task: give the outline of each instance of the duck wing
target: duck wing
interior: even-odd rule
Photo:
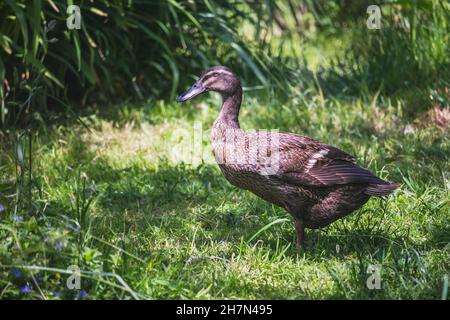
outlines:
[[[280,167],[277,176],[280,179],[291,184],[297,185],[316,186],[326,186],[341,185],[353,183],[382,184],[388,183],[373,175],[370,171],[360,167],[355,164],[356,158],[334,147],[327,145],[306,137],[288,134],[284,136],[280,135]]]

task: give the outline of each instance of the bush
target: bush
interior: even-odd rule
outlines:
[[[68,30],[66,24],[68,4],[61,1],[16,1],[8,0],[0,5],[0,15],[5,18],[0,25],[0,81],[4,84],[0,91],[1,105],[1,122],[3,127],[26,122],[29,115],[46,110],[71,111],[74,105],[78,108],[92,102],[112,102],[129,98],[164,97],[174,97],[181,80],[190,80],[183,75],[196,73],[208,66],[215,64],[226,64],[240,69],[249,81],[267,84],[266,74],[274,65],[270,66],[270,60],[263,52],[265,42],[257,35],[263,30],[267,30],[272,3],[262,5],[255,3],[197,1],[168,1],[154,2],[132,1],[123,2],[97,1],[81,1],[80,8],[82,18],[80,30]],[[247,20],[249,25],[252,36],[244,36],[239,28]],[[284,76],[273,74],[271,78],[283,81]]]
[[[67,30],[67,4],[61,1],[7,1],[0,3],[0,15],[5,18],[0,25],[0,100],[0,123],[2,129],[14,126],[29,126],[30,120],[52,111],[70,115],[86,106],[107,105],[129,99],[166,98],[173,99],[177,91],[189,84],[200,71],[210,65],[225,64],[239,72],[246,85],[263,84],[265,88],[276,87],[278,92],[287,91],[291,85],[297,87],[308,81],[313,88],[317,79],[305,67],[302,44],[318,34],[334,37],[344,31],[353,34],[348,52],[334,68],[319,69],[317,77],[322,89],[356,95],[367,90],[373,93],[379,90],[386,95],[403,95],[416,102],[411,111],[419,104],[427,107],[436,102],[447,107],[450,68],[449,17],[450,8],[447,2],[390,1],[379,4],[382,10],[382,30],[370,30],[366,28],[366,9],[370,1],[269,1],[264,3],[245,1],[167,1],[155,2],[133,1],[111,3],[105,0],[80,2],[82,21],[80,30]]]

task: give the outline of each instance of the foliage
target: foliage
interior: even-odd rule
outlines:
[[[367,2],[335,1],[270,1],[262,3],[231,1],[165,1],[157,2],[137,1],[119,2],[99,1],[82,1],[80,5],[82,18],[81,29],[69,30],[65,23],[71,12],[66,9],[73,2],[51,1],[8,1],[0,4],[0,15],[5,18],[0,25],[0,80],[3,84],[0,88],[0,122],[3,128],[29,126],[31,122],[55,113],[74,117],[84,109],[131,99],[173,98],[179,88],[186,86],[200,71],[210,65],[223,64],[230,66],[241,74],[247,86],[260,85],[267,89],[276,88],[278,93],[285,93],[293,86],[301,86],[305,82],[313,83],[317,77],[325,89],[332,82],[354,83],[354,90],[382,90],[389,94],[399,91],[406,96],[411,88],[424,87],[414,98],[427,107],[436,102],[448,106],[449,42],[449,8],[446,2],[389,1],[382,4],[383,26],[381,30],[368,30],[365,26]],[[320,69],[315,77],[306,69],[304,43],[320,34],[330,38],[344,32],[352,34],[351,47],[337,62],[349,65],[352,72],[341,79],[338,66],[330,76]],[[431,93],[433,101],[426,99]],[[330,85],[336,90],[339,86]]]
[[[422,110],[431,105],[428,97],[437,91],[439,97],[435,97],[433,102],[446,107],[450,106],[450,94],[446,91],[450,86],[449,78],[450,72],[450,26],[448,22],[450,18],[450,6],[449,2],[433,1],[426,1],[416,5],[391,5],[382,6],[383,14],[383,25],[381,34],[370,33],[367,47],[357,47],[355,54],[363,61],[362,66],[358,73],[360,79],[373,89],[379,88],[388,94],[409,91],[413,88],[420,89],[414,97],[417,101],[426,106],[420,106]]]
[[[87,104],[109,103],[125,99],[132,95],[142,99],[150,96],[174,98],[181,80],[185,85],[190,79],[185,75],[196,74],[207,66],[214,64],[225,64],[255,76],[261,83],[268,84],[267,74],[270,70],[269,60],[262,50],[263,42],[258,40],[261,29],[268,33],[268,21],[262,17],[265,11],[270,11],[270,5],[248,4],[232,1],[228,2],[200,1],[196,2],[171,0],[158,2],[136,1],[119,2],[101,1],[81,1],[80,6],[82,19],[81,29],[68,30],[66,26],[67,8],[71,2],[38,0],[31,3],[24,1],[10,1],[0,4],[0,16],[5,17],[0,26],[0,81],[5,84],[0,92],[2,102],[1,111],[3,125],[16,125],[24,120],[26,114],[32,118],[35,111],[76,109]],[[244,21],[254,27],[254,35],[244,39],[240,37],[237,29]],[[282,77],[274,74],[271,81],[281,81]]]
[[[317,66],[317,79],[326,94],[354,95],[379,92],[395,98],[406,99],[410,106],[407,113],[411,115],[428,109],[433,106],[450,107],[450,28],[450,4],[444,1],[378,1],[381,11],[381,29],[369,30],[366,25],[367,15],[366,10],[369,5],[374,5],[373,1],[307,1],[296,11],[290,10],[292,6],[281,7],[284,17],[298,17],[290,20],[283,27],[294,41],[300,41],[304,38],[314,39],[318,33],[328,41],[333,41],[335,51],[339,49],[333,39],[337,37],[342,41],[342,34],[349,38],[347,45],[335,58],[331,66]],[[293,69],[303,71],[296,53],[284,61]],[[302,71],[297,77],[305,78],[306,74]]]

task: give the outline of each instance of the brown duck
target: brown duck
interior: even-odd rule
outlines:
[[[390,194],[400,185],[387,182],[375,176],[369,171],[358,166],[354,157],[336,148],[319,142],[308,137],[290,133],[251,131],[247,132],[241,131],[238,119],[242,96],[242,88],[239,78],[228,68],[220,66],[207,69],[189,90],[178,97],[178,102],[183,102],[207,91],[219,92],[223,98],[222,109],[212,128],[211,137],[214,155],[225,178],[233,185],[250,191],[258,196],[287,210],[294,217],[297,236],[297,246],[302,248],[304,240],[304,227],[314,229],[323,227],[361,207],[372,196],[382,196]]]

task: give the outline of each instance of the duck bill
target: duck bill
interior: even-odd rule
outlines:
[[[197,96],[206,91],[201,84],[197,84],[195,85],[194,85],[189,89],[178,97],[177,100],[179,102],[184,102],[193,98]]]

